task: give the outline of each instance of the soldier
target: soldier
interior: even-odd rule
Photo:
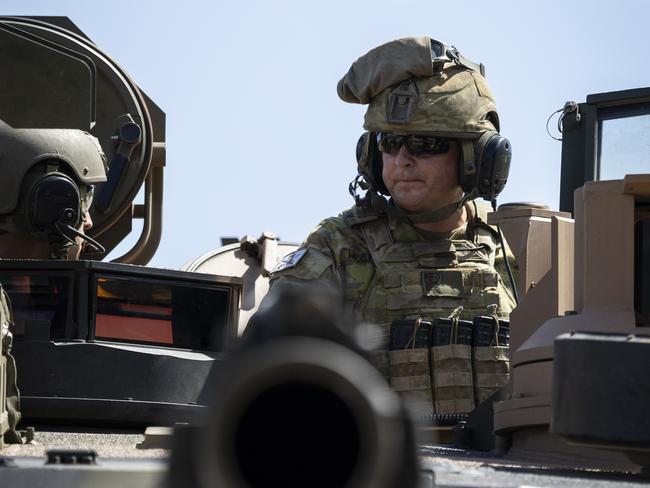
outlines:
[[[427,37],[401,39],[379,46],[358,59],[337,85],[338,96],[346,102],[368,104],[364,126],[366,130],[357,144],[358,177],[349,185],[357,205],[337,216],[322,221],[297,250],[284,258],[272,272],[271,284],[317,280],[326,283],[340,293],[358,321],[377,324],[379,349],[375,359],[377,368],[389,379],[392,371],[388,350],[391,325],[400,320],[413,320],[414,336],[421,321],[450,316],[468,318],[485,314],[488,306],[498,307],[499,317],[506,318],[514,306],[513,296],[495,267],[501,258],[497,231],[486,223],[487,207],[473,200],[479,196],[493,201],[505,185],[510,161],[510,143],[499,134],[499,121],[494,100],[483,75],[484,67],[466,59],[454,48]],[[473,401],[435,409],[439,412],[468,411],[474,405]],[[364,197],[356,195],[358,189],[367,190]]]
[[[88,244],[103,253],[103,248],[84,233],[93,226],[89,213],[94,191],[94,184],[106,181],[105,156],[96,138],[80,130],[62,129],[14,129],[0,120],[0,259],[78,259],[83,244]],[[2,427],[5,442],[21,443],[21,437],[16,428],[20,418],[20,404],[15,361],[11,354],[12,336],[10,328],[12,321],[9,298],[0,284],[0,324],[2,328],[1,362],[6,368],[6,372],[0,368],[0,374],[6,373],[6,392],[0,392],[0,399],[6,394],[6,422]]]
[[[82,243],[88,243],[101,252],[101,246],[84,234],[93,225],[88,211],[92,202],[95,184],[106,181],[106,159],[97,139],[82,130],[66,129],[14,129],[0,120],[0,226],[0,258],[35,259],[78,259]]]
[[[21,416],[20,409],[19,393],[17,387],[17,380],[15,360],[11,354],[11,350],[13,337],[9,329],[12,323],[11,318],[11,312],[9,299],[5,291],[0,283],[0,375],[4,375],[7,381],[0,381],[5,387],[5,391],[0,391],[0,397],[3,401],[0,405],[0,417],[3,419],[0,423],[0,433],[4,435],[4,440],[1,434],[0,437],[0,447],[4,442],[11,443],[21,443],[22,439],[16,428]]]

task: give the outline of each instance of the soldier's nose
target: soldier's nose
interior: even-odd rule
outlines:
[[[396,159],[396,163],[400,166],[409,166],[413,164],[413,156],[409,153],[403,144],[398,151],[395,157]]]

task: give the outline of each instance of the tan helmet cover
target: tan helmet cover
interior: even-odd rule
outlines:
[[[379,131],[442,136],[465,139],[475,139],[487,131],[499,131],[499,125],[495,102],[485,79],[481,74],[454,62],[447,62],[439,73],[434,72],[431,49],[431,38],[423,36],[395,40],[373,49],[353,63],[348,72],[338,83],[337,90],[340,98],[347,102],[364,104],[369,103],[364,122],[364,128],[374,132]]]

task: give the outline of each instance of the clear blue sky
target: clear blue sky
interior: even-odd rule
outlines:
[[[336,83],[356,58],[378,44],[406,35],[429,35],[457,46],[468,58],[483,62],[500,111],[501,132],[513,142],[514,156],[509,183],[499,201],[542,201],[557,209],[559,194],[560,143],[549,138],[544,127],[549,114],[571,99],[581,103],[589,93],[650,86],[650,65],[648,61],[650,2],[641,1],[516,1],[472,2],[330,0],[322,2],[297,1],[124,1],[6,0],[1,3],[3,15],[65,15],[126,70],[134,80],[167,114],[167,160],[163,241],[151,265],[175,268],[219,245],[220,236],[258,235],[268,229],[288,241],[301,241],[317,222],[353,204],[346,187],[355,174],[354,146],[362,130],[363,107],[340,102],[335,92]]]

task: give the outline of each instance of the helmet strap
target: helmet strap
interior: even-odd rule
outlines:
[[[476,187],[476,177],[479,170],[478,165],[480,162],[476,160],[475,149],[473,140],[463,140],[459,142],[461,146],[459,166],[460,171],[459,178],[460,186],[466,191],[467,191]]]
[[[445,220],[464,205],[468,201],[476,196],[474,191],[470,193],[466,193],[458,200],[449,204],[434,210],[420,213],[408,213],[396,205],[392,199],[388,200],[384,197],[375,192],[369,191],[366,198],[369,198],[371,208],[378,213],[383,213],[394,217],[398,220],[415,225],[416,224],[433,223]]]
[[[418,224],[433,223],[445,220],[459,210],[471,196],[471,194],[464,194],[461,198],[454,202],[432,211],[414,214],[406,214],[409,221],[414,224]]]

